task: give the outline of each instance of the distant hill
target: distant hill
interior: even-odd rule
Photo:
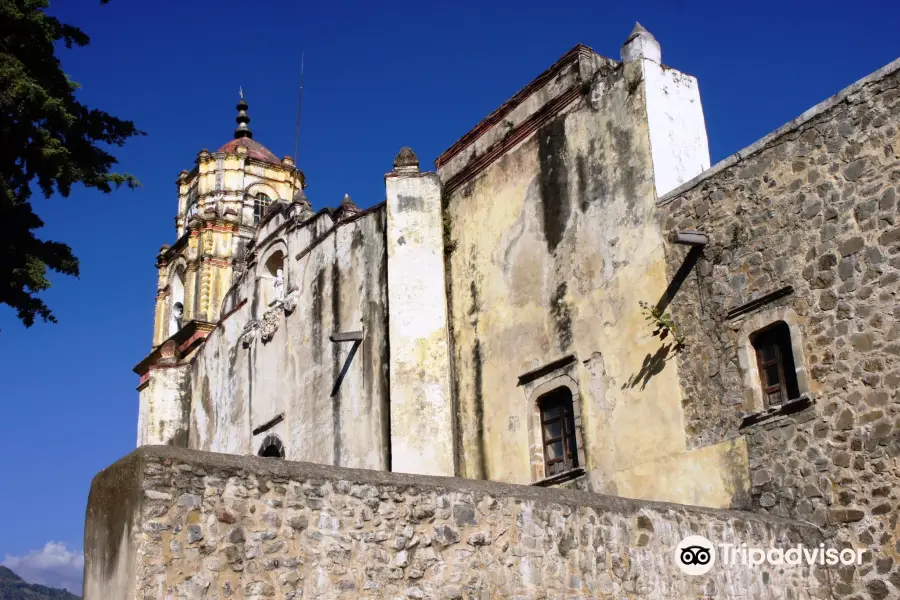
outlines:
[[[28,583],[8,568],[0,566],[0,600],[80,600],[79,596],[74,595],[63,589],[50,588],[42,585]]]

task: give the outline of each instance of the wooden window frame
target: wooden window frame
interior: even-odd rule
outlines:
[[[545,477],[553,476],[579,467],[578,445],[576,431],[573,395],[568,387],[562,386],[544,394],[538,399]],[[557,422],[561,424],[559,437],[547,438],[546,426]],[[561,442],[563,456],[550,458],[547,451],[550,446]],[[553,408],[559,408],[560,412],[555,416],[549,417],[545,415]],[[562,467],[556,466],[562,463]]]
[[[798,388],[796,377],[796,368],[794,364],[792,342],[788,325],[783,322],[778,322],[754,334],[751,341],[756,354],[756,360],[764,408],[782,405],[795,398],[791,398],[791,388]],[[767,370],[774,366],[777,370],[777,383],[772,384],[768,383]],[[768,360],[764,358],[764,351],[771,348],[775,357]],[[788,371],[793,369],[793,385],[788,381],[789,377]],[[772,398],[776,393],[779,399],[774,402]]]

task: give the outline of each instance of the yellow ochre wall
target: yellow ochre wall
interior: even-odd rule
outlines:
[[[655,305],[667,285],[662,233],[653,217],[656,196],[640,63],[624,63],[603,73],[594,93],[584,95],[480,173],[446,195],[445,214],[452,338],[459,421],[458,457],[460,476],[525,484],[544,478],[543,463],[533,455],[540,444],[540,429],[532,425],[535,399],[517,378],[573,353],[577,362],[572,374],[581,405],[581,435],[589,488],[595,492],[722,507],[740,503],[746,488],[746,450],[740,442],[687,452],[680,389],[670,341],[654,337],[638,302]],[[677,486],[677,474],[690,472],[698,484]]]

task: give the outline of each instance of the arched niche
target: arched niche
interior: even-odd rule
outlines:
[[[280,439],[275,435],[267,435],[264,439],[259,449],[258,454],[261,457],[276,458],[285,459],[285,449]]]
[[[259,282],[259,292],[262,301],[261,306],[266,308],[278,301],[283,300],[286,291],[287,279],[286,265],[288,253],[287,246],[283,240],[277,240],[268,246],[265,251],[260,254],[261,258],[257,268],[257,275]]]
[[[185,293],[186,269],[184,265],[179,263],[172,267],[169,284],[170,290],[168,317],[168,336],[174,335],[182,327],[185,311]]]

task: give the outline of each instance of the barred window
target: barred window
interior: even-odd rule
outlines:
[[[561,387],[540,396],[537,401],[541,417],[541,425],[544,453],[545,473],[547,477],[578,467],[578,453],[572,392],[566,387]]]
[[[258,224],[266,212],[272,201],[268,195],[260,193],[254,197],[254,224]]]

